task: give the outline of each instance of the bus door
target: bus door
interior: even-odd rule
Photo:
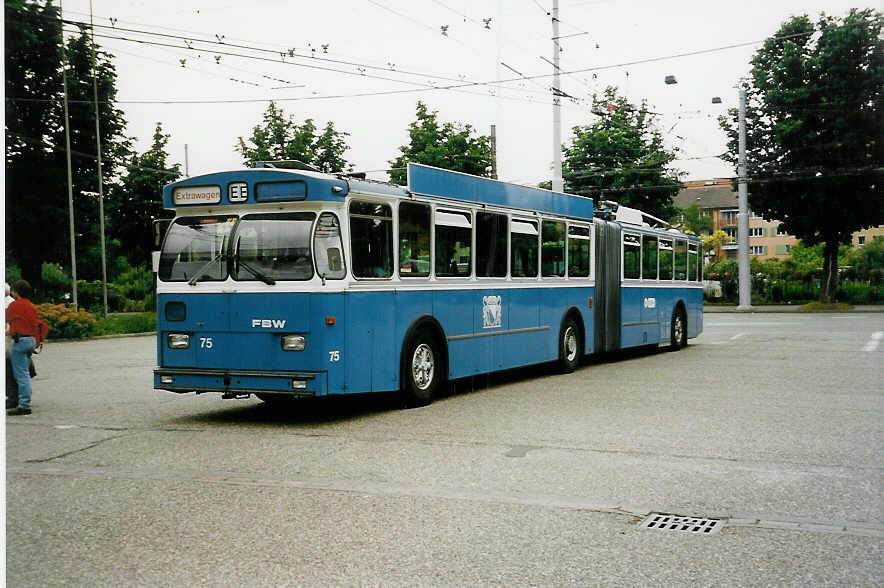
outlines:
[[[619,348],[620,320],[620,238],[620,226],[614,222],[597,219],[593,221],[595,225],[596,273],[596,281],[594,305],[594,348],[595,352],[613,351]]]

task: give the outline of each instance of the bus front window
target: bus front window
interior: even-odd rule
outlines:
[[[310,280],[314,274],[314,269],[310,246],[310,236],[315,214],[311,212],[299,212],[297,213],[275,213],[251,214],[243,216],[238,227],[234,245],[235,257],[232,267],[231,275],[236,281],[262,281],[270,285],[277,280]]]
[[[163,245],[158,272],[159,280],[168,281],[222,281],[227,278],[227,265],[226,254],[230,235],[237,221],[237,216],[213,216],[209,217],[179,217],[171,225]]]

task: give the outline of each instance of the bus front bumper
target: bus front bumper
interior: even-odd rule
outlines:
[[[280,372],[189,368],[163,368],[159,367],[154,370],[154,389],[164,390],[177,393],[198,393],[216,392],[228,397],[236,397],[259,393],[288,395],[302,397],[322,396],[326,394],[326,372]]]

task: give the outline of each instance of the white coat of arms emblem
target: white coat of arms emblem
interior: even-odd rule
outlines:
[[[483,297],[483,328],[497,328],[501,327],[501,317],[502,313],[501,300],[501,296],[492,295]]]

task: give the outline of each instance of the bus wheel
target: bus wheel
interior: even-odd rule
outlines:
[[[564,322],[561,328],[559,346],[559,365],[562,371],[569,373],[573,372],[578,366],[581,355],[581,339],[579,330],[574,319],[569,316]]]
[[[430,403],[436,390],[444,376],[441,371],[442,365],[442,359],[436,340],[424,332],[418,332],[412,336],[406,346],[402,359],[401,373],[402,391],[403,398],[407,406],[412,407],[424,406]]]
[[[677,307],[673,313],[671,324],[670,350],[676,351],[687,345],[687,324],[683,309],[681,307]]]

